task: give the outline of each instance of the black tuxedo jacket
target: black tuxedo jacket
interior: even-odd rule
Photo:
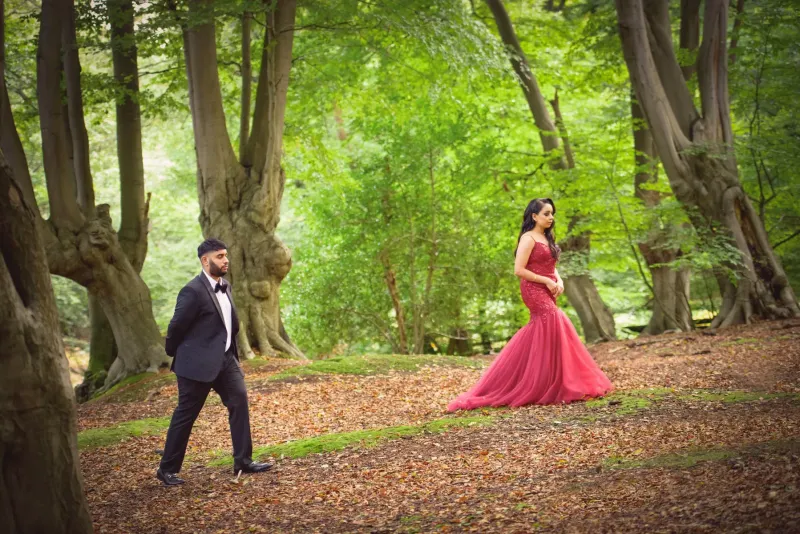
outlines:
[[[179,376],[202,382],[212,382],[218,376],[223,364],[227,334],[221,308],[208,278],[202,273],[193,279],[179,292],[173,317],[168,327],[165,348],[167,354],[174,357],[171,369]],[[239,323],[235,307],[232,300],[230,283],[226,283],[226,293],[231,302],[231,348],[238,359],[236,338],[239,328]]]

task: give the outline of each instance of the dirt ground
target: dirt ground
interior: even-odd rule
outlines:
[[[297,363],[275,360],[246,368],[254,444],[259,447],[330,435],[404,425],[417,426],[445,418],[483,416],[490,422],[384,440],[371,447],[356,443],[338,451],[295,458],[274,458],[274,470],[234,480],[229,466],[220,467],[213,461],[230,447],[226,409],[212,396],[195,425],[182,475],[187,484],[165,489],[154,477],[166,430],[132,437],[110,445],[81,449],[81,463],[96,532],[610,532],[798,532],[800,523],[800,321],[782,321],[719,330],[713,335],[699,332],[664,335],[590,346],[591,353],[618,389],[607,400],[565,405],[481,410],[453,415],[445,413],[446,403],[475,382],[482,370],[446,365],[426,366],[415,372],[391,372],[365,376],[335,374],[270,382],[269,377]],[[78,407],[79,430],[109,428],[127,421],[168,417],[176,405],[177,388],[168,374]]]

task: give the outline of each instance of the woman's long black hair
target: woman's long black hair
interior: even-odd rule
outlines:
[[[515,256],[518,248],[520,239],[524,233],[531,230],[536,226],[531,215],[539,213],[545,204],[550,204],[553,210],[554,215],[556,212],[556,208],[551,198],[538,198],[530,201],[524,212],[521,230],[518,238],[517,247],[514,252]],[[548,241],[550,251],[553,258],[558,260],[560,253],[560,248],[556,243],[554,235],[555,221],[552,226],[546,229],[544,233]]]

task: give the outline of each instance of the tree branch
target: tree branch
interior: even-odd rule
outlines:
[[[70,15],[70,5],[58,0],[43,0],[37,56],[37,87],[44,168],[50,205],[51,219],[58,224],[76,231],[82,224],[84,220],[76,200],[76,189],[74,172],[70,162],[61,95],[61,46],[62,24]]]
[[[229,181],[236,178],[236,173],[231,170],[238,168],[238,162],[230,141],[223,104],[218,69],[215,30],[215,23],[210,8],[211,0],[189,0],[189,13],[192,18],[200,21],[195,25],[184,29],[184,52],[185,56],[197,160],[199,171],[198,189],[201,199],[201,206],[205,204],[204,198],[212,191],[219,190],[221,194],[211,196],[227,206],[229,199],[238,197],[236,193],[243,184]],[[226,208],[220,205],[220,211],[224,212]]]
[[[699,18],[700,0],[681,0],[680,10],[681,14],[680,27],[680,48],[692,54],[696,51],[699,44],[699,37],[700,23]],[[684,79],[688,81],[692,76],[696,69],[696,59],[689,65],[685,65],[681,67],[683,73]]]
[[[647,23],[647,30],[652,58],[659,76],[660,83],[663,87],[668,101],[684,135],[689,136],[692,125],[698,116],[692,96],[685,82],[683,73],[673,47],[669,10],[669,3],[662,0],[644,0],[644,12]]]
[[[682,129],[665,92],[665,88],[662,84],[652,56],[644,12],[641,0],[616,0],[620,36],[624,55],[637,100],[647,120],[656,148],[676,196],[679,200],[688,199],[695,193],[688,166],[680,157],[680,153],[692,145],[687,133]],[[681,84],[683,75],[678,74]]]
[[[550,116],[536,78],[529,66],[528,60],[523,51],[509,16],[501,0],[485,0],[492,13],[500,36],[507,49],[511,63],[523,92],[539,132],[544,151],[549,153],[557,149],[559,145],[558,132]],[[562,157],[550,164],[553,168],[562,169],[567,168],[567,161]]]
[[[575,169],[575,161],[568,134],[567,129],[562,116],[559,104],[558,94],[558,90],[556,89],[554,97],[550,102],[556,118],[556,124],[562,140],[564,149],[564,153],[567,161],[567,169]]]
[[[707,0],[705,4],[703,38],[698,59],[699,79],[704,125],[706,134],[710,139],[723,141],[723,150],[732,150],[733,137],[730,119],[727,66],[727,21],[728,5],[726,0]]]
[[[66,87],[68,123],[72,149],[73,167],[77,190],[77,197],[78,203],[84,215],[90,216],[94,213],[95,205],[95,198],[90,163],[88,134],[85,125],[80,79],[81,69],[76,35],[74,2],[70,1],[66,10],[66,17],[62,20],[61,33],[62,42],[64,79]]]
[[[745,0],[737,0],[736,10],[736,14],[731,34],[731,39],[729,49],[729,61],[730,65],[735,64],[737,57],[736,55],[740,30],[743,20],[744,4]]]
[[[107,4],[111,26],[111,42],[114,76],[122,94],[118,95],[116,105],[117,153],[120,177],[121,205],[121,221],[118,233],[120,244],[137,273],[142,269],[147,249],[148,204],[145,200],[145,194],[140,107],[139,103],[138,56],[134,30],[134,10],[132,0],[109,0]]]
[[[5,74],[6,69],[4,47],[4,14],[0,12],[0,57],[0,97],[2,101],[0,105],[0,148],[12,172],[13,178],[19,186],[26,203],[37,215],[39,214],[32,183],[28,162],[17,131],[10,103]],[[4,9],[4,3],[0,0],[0,10]]]
[[[251,49],[251,29],[252,13],[244,12],[242,16],[241,28],[242,32],[242,39],[241,48],[242,60],[241,71],[242,79],[239,142],[239,158],[241,162],[244,159],[248,142],[250,122],[250,113],[252,80]]]
[[[772,246],[773,250],[778,248],[780,246],[791,240],[799,235],[800,235],[800,230],[797,230],[789,236],[783,239],[774,245]]]
[[[294,28],[296,0],[278,0],[273,10],[267,12],[267,28],[265,32],[259,78],[256,95],[252,132],[242,164],[252,170],[252,175],[260,179],[266,165],[272,166],[276,169],[280,167],[286,100],[291,66],[294,32],[289,30]]]

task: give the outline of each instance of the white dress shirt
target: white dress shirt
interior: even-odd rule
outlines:
[[[219,292],[214,292],[214,288],[218,282],[212,278],[204,269],[203,272],[211,285],[212,291],[217,299],[221,308],[227,333],[225,349],[226,353],[231,346],[232,318],[232,306],[226,292],[223,291]]]

